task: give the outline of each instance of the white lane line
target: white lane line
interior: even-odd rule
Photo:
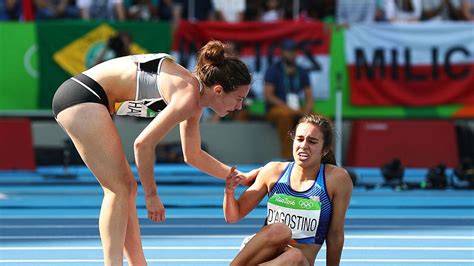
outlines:
[[[420,262],[429,263],[470,263],[474,262],[474,260],[464,259],[341,259],[342,262],[369,262],[374,263],[381,262],[379,263],[392,262],[411,262],[422,263]],[[316,262],[325,262],[325,260],[318,260],[317,258]]]
[[[474,260],[454,259],[341,259],[341,262],[354,262],[377,263],[395,262],[414,263],[473,263]],[[68,260],[64,259],[62,260],[0,260],[0,263],[79,263],[99,263],[104,261],[100,259],[70,259]],[[188,262],[192,263],[199,262],[229,262],[233,259],[147,259],[147,262]],[[325,259],[316,259],[316,262],[325,262]]]
[[[429,220],[437,219],[440,220],[453,220],[474,219],[474,215],[468,216],[433,216],[429,215],[417,216],[410,215],[390,216],[366,216],[348,215],[345,219],[373,219],[390,220],[397,219],[408,220],[412,219]],[[3,215],[0,220],[13,219],[98,219],[98,215]],[[220,219],[224,219],[222,215],[167,215],[166,218],[193,219],[208,219],[213,218]],[[262,215],[249,215],[244,218],[253,219],[264,219]],[[139,215],[139,219],[147,219],[147,216]]]
[[[474,226],[464,225],[345,225],[346,229],[354,228],[361,229],[406,229],[404,228],[413,229],[474,229]],[[256,225],[248,224],[237,225],[233,224],[223,224],[219,225],[211,224],[177,224],[171,225],[159,224],[153,225],[141,225],[141,228],[261,228],[261,224]],[[47,224],[45,225],[0,225],[0,229],[77,229],[98,228],[98,225],[93,224],[89,225],[81,225]]]
[[[474,251],[474,247],[419,247],[391,246],[380,247],[366,246],[355,247],[351,246],[348,246],[343,248],[346,250],[394,250],[417,251]],[[238,250],[241,248],[238,246],[147,246],[144,247],[145,250]],[[40,250],[101,250],[103,247],[95,246],[85,246],[65,247],[61,246],[41,247],[29,246],[31,247],[0,247],[0,251],[17,251]],[[321,249],[327,249],[324,245]]]
[[[352,239],[427,239],[448,240],[474,240],[474,236],[452,236],[446,235],[448,236],[440,235],[346,235],[345,238]]]
[[[407,239],[424,240],[428,239],[435,240],[474,240],[474,236],[457,236],[429,235],[345,235],[345,239]],[[215,239],[240,238],[244,238],[248,236],[248,234],[243,235],[142,235],[142,238],[147,239],[184,239],[188,238],[193,239]],[[0,236],[0,239],[99,239],[99,235],[66,235],[54,236],[46,235],[41,236],[37,235],[28,236],[22,235],[16,236]]]
[[[140,228],[261,228],[262,225],[228,225],[224,224],[220,225],[208,224],[177,224],[175,225],[141,225]],[[11,229],[46,229],[50,228],[59,229],[70,229],[93,228],[99,228],[98,225],[0,225],[0,228]]]
[[[103,263],[102,259],[65,259],[61,260],[0,260],[0,263],[99,263]],[[196,262],[230,262],[233,260],[231,259],[147,259],[147,262],[191,262],[189,263]]]

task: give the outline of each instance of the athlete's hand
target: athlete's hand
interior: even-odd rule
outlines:
[[[230,172],[228,176],[227,176],[225,180],[226,184],[225,190],[226,192],[230,192],[234,191],[239,184],[242,180],[242,176],[238,174],[238,173],[235,168],[236,167],[232,167]]]
[[[242,176],[242,178],[240,183],[246,186],[248,186],[252,185],[255,181],[255,180],[259,173],[262,168],[261,167],[256,169],[249,171],[251,172],[245,173],[239,173],[240,176]]]
[[[148,210],[148,219],[149,219],[155,222],[160,222],[165,220],[165,209],[158,195],[154,195],[154,196],[145,197],[147,212]]]

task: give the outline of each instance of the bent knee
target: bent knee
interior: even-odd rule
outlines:
[[[303,266],[307,266],[310,265],[307,258],[306,258],[301,250],[296,248],[290,248],[281,255],[284,256],[285,261],[289,262],[288,263],[287,265]]]
[[[137,183],[133,177],[125,176],[120,177],[122,178],[117,178],[118,180],[112,184],[104,184],[103,186],[105,193],[111,193],[115,195],[116,196],[123,198],[130,198],[136,196],[138,187]]]
[[[267,244],[274,245],[286,245],[290,242],[292,235],[291,229],[285,224],[283,223],[276,223],[268,225],[262,230],[262,233],[264,233],[265,240]]]

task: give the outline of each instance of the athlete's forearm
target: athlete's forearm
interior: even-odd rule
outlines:
[[[222,179],[224,179],[230,173],[231,167],[228,166],[222,163],[210,155],[206,152],[201,150],[199,153],[194,156],[188,156],[186,163],[187,163],[195,167],[209,175]]]
[[[238,201],[235,198],[235,190],[231,190],[226,188],[224,193],[223,206],[223,210],[225,219],[227,223],[234,223],[240,220],[239,213],[240,213]]]
[[[326,258],[327,256],[326,265],[329,266],[338,266],[340,263],[341,256],[344,243],[344,236],[342,235],[343,236],[338,236],[334,237],[328,236],[327,241],[326,239],[327,251]]]
[[[154,149],[148,146],[135,144],[134,150],[135,154],[135,160],[138,173],[144,192],[146,197],[155,196],[157,192],[156,184],[154,176],[154,163],[155,153]]]

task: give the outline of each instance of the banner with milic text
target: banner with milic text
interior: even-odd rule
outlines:
[[[472,23],[454,23],[445,22],[441,23],[391,24],[355,25],[345,31],[345,53],[349,76],[350,98],[352,106],[399,106],[424,107],[454,104],[460,104],[466,106],[474,106],[474,28]]]
[[[48,22],[37,21],[37,32],[39,51],[40,78],[39,79],[39,107],[42,109],[50,109],[53,95],[60,84],[70,77],[75,75],[93,66],[95,61],[94,61],[103,50],[108,40],[119,33],[124,32],[128,33],[131,38],[131,42],[130,49],[132,54],[150,53],[169,52],[171,41],[171,28],[169,23],[161,22],[117,22],[67,21],[46,21]]]
[[[252,72],[253,79],[252,90],[258,98],[263,98],[264,75],[267,68],[270,64],[277,61],[281,54],[280,44],[285,39],[292,39],[297,43],[298,49],[297,62],[308,70],[311,86],[316,99],[326,100],[330,97],[329,80],[330,59],[329,55],[330,39],[330,28],[319,22],[285,21],[272,23],[252,22],[233,23],[211,22],[200,22],[194,23],[183,21],[174,34],[172,48],[173,54],[181,64],[189,69],[193,69],[195,64],[195,56],[198,50],[209,40],[218,40],[231,44],[242,60],[246,62]]]

